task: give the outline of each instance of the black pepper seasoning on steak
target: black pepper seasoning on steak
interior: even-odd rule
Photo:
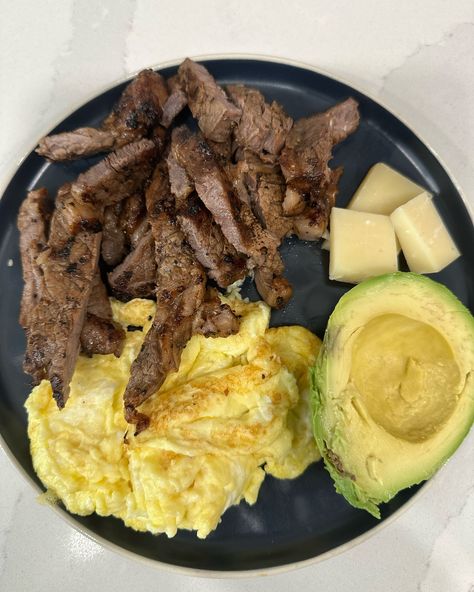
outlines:
[[[163,108],[168,99],[168,91],[166,83],[161,75],[151,70],[144,70],[137,75],[125,89],[110,115],[104,121],[100,129],[86,127],[45,137],[40,140],[36,152],[52,161],[72,160],[118,149],[125,145],[147,136],[154,125],[159,122],[163,114]]]
[[[179,81],[187,96],[189,108],[196,119],[201,130],[205,137],[215,142],[226,142],[230,137],[232,129],[240,119],[241,110],[230,101],[222,88],[218,86],[215,80],[205,67],[187,58],[179,67]]]

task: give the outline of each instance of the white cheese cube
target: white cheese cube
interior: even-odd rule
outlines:
[[[430,196],[423,193],[396,209],[390,216],[410,270],[417,273],[435,273],[441,270],[461,255],[448,232]]]
[[[371,168],[352,198],[347,208],[354,210],[380,214],[389,215],[398,207],[402,205],[425,190],[420,186],[387,165],[383,163],[378,163]]]
[[[329,279],[352,283],[357,283],[367,278],[386,273],[397,271],[398,267],[396,240],[394,229],[389,217],[377,214],[361,212],[334,207],[331,212],[330,223],[330,254]]]
[[[330,245],[329,232],[326,231],[327,237],[329,238],[325,238],[322,242],[321,245],[321,249],[324,250],[329,251],[330,249]],[[396,243],[397,255],[401,252],[401,247],[397,237],[396,238]]]

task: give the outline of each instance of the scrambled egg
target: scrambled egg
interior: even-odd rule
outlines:
[[[196,529],[198,537],[204,538],[216,527],[225,510],[243,499],[253,505],[266,472],[281,479],[298,477],[310,463],[320,458],[312,433],[309,405],[308,367],[313,364],[321,342],[306,329],[297,326],[268,329],[270,310],[263,302],[247,302],[234,295],[224,299],[241,318],[239,334],[224,338],[193,336],[183,352],[179,370],[169,375],[159,391],[139,408],[151,418],[149,428],[135,437],[124,418],[122,397],[127,383],[132,362],[138,353],[154,314],[155,302],[137,299],[125,304],[112,300],[114,316],[125,328],[129,325],[143,326],[143,331],[128,332],[122,356],[118,359],[112,355],[79,357],[71,385],[71,393],[65,409],[59,411],[52,397],[50,384],[45,380],[32,391],[26,403],[29,419],[28,431],[35,470],[51,495],[61,500],[70,512],[85,516],[93,512],[103,516],[114,515],[136,530],[175,535],[178,529]]]

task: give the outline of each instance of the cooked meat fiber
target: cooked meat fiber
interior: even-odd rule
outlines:
[[[247,273],[246,258],[238,254],[234,247],[229,243],[223,234],[221,229],[214,221],[210,212],[206,209],[197,195],[193,193],[188,198],[185,204],[178,212],[177,219],[188,242],[193,249],[197,259],[208,271],[208,276],[215,281],[220,287],[225,288],[236,281],[245,277]]]
[[[149,174],[156,151],[154,143],[148,140],[143,140],[122,148],[79,176],[76,182],[64,186],[58,191],[55,210],[51,219],[49,237],[47,248],[39,254],[36,260],[42,279],[42,291],[28,321],[27,346],[24,368],[38,382],[44,379],[50,379],[54,397],[59,407],[63,407],[68,397],[69,384],[79,351],[81,334],[100,252],[101,232],[104,208],[140,189]]]
[[[55,400],[60,408],[64,407],[69,393],[69,385],[80,348],[80,338],[93,281],[97,269],[100,247],[100,233],[89,230],[82,230],[71,236],[67,228],[60,228],[64,222],[63,211],[60,207],[54,212],[51,222],[51,230],[47,248],[36,259],[43,281],[37,304],[32,310],[28,321],[26,354],[24,364],[25,371],[31,375],[37,384],[43,379],[48,379],[51,383]],[[58,196],[58,199],[67,199],[67,190]]]
[[[247,171],[247,166],[245,162],[240,161],[236,163],[229,162],[223,167],[234,192],[240,201],[244,203],[250,207],[251,206],[249,193],[245,181],[245,175]]]
[[[81,351],[88,356],[95,354],[113,354],[119,358],[123,348],[125,333],[121,326],[113,321],[112,311],[106,288],[102,281],[98,270],[94,278],[88,303],[86,316],[82,330],[80,339],[81,345]]]
[[[168,172],[171,191],[176,199],[176,204],[179,209],[182,203],[185,203],[187,198],[194,190],[194,185],[187,174],[184,168],[180,166],[174,156],[172,148],[171,148],[166,160],[168,168]]]
[[[131,249],[135,249],[140,242],[150,229],[148,220],[145,214],[143,219],[136,225],[134,231],[128,236],[129,240]]]
[[[113,130],[123,140],[134,141],[144,137],[162,117],[163,107],[168,99],[169,93],[166,82],[160,74],[151,70],[142,70],[126,88],[112,112],[102,124],[105,129]]]
[[[101,252],[102,258],[107,265],[114,266],[122,261],[126,253],[126,237],[120,226],[120,220],[122,208],[122,203],[120,202],[106,207],[104,211],[102,240],[101,247]]]
[[[154,243],[152,234],[149,229],[137,243],[135,247],[115,269],[108,274],[108,281],[113,294],[118,300],[126,301],[136,298],[143,298],[152,297],[154,293],[156,278],[156,266],[154,250]]]
[[[150,70],[144,70],[127,86],[112,112],[103,123],[100,129],[90,128],[80,128],[76,130],[48,136],[40,140],[37,150],[38,154],[54,161],[70,160],[93,155],[102,152],[107,152],[118,149],[127,144],[145,137],[162,116],[163,112],[163,107],[168,98],[168,92],[165,80],[157,73]]]
[[[128,246],[135,247],[139,240],[148,229],[148,224],[145,219],[146,214],[144,194],[141,192],[132,195],[124,200],[122,202],[122,208],[119,222],[120,227],[126,238]]]
[[[103,233],[101,251],[102,257],[106,264],[110,266],[115,266],[122,262],[126,254],[132,249],[134,249],[149,229],[149,225],[146,216],[144,201],[144,196],[140,193],[136,193],[116,204],[106,207],[104,214]]]
[[[168,129],[175,118],[183,109],[187,104],[187,98],[185,93],[180,84],[178,75],[175,75],[167,81],[170,94],[164,105],[161,120],[161,124]]]
[[[286,115],[281,105],[274,101],[270,104],[266,103],[263,95],[257,90],[249,88],[243,85],[229,85],[226,89],[231,99],[242,110],[242,116],[234,132],[235,142],[242,148],[250,149],[259,154],[264,152],[271,155],[278,155],[284,146],[286,138],[293,124],[293,119]]]
[[[293,232],[302,240],[314,240],[321,237],[326,229],[331,210],[335,204],[338,191],[338,183],[343,171],[343,167],[339,167],[330,172],[329,182],[321,188],[323,198],[314,201],[312,206],[305,209],[302,214],[288,218],[292,223]]]
[[[46,189],[42,188],[28,193],[27,197],[21,204],[17,222],[20,233],[20,250],[23,274],[24,284],[20,308],[20,324],[24,329],[28,328],[30,316],[41,294],[43,282],[43,278],[36,259],[46,247],[49,220],[51,215],[51,206]]]
[[[230,101],[222,88],[218,86],[215,80],[205,67],[187,58],[179,67],[179,81],[186,94],[189,107],[205,137],[216,142],[226,142],[230,137],[232,128],[238,123],[242,111]]]
[[[230,307],[220,301],[217,290],[212,288],[208,288],[203,302],[194,316],[192,334],[201,334],[207,337],[227,337],[238,332],[239,328],[239,322]]]
[[[173,138],[172,134],[171,149],[167,158],[167,162],[171,193],[175,196],[175,206],[178,214],[177,219],[188,242],[194,251],[197,259],[208,271],[209,277],[217,282],[220,287],[225,287],[246,276],[246,258],[238,254],[234,247],[227,241],[220,228],[194,191],[194,185],[184,169],[177,161],[174,155]]]
[[[155,253],[157,270],[156,281],[157,308],[153,323],[146,336],[140,352],[132,365],[131,376],[124,395],[125,416],[128,422],[136,424],[136,433],[140,432],[147,427],[149,421],[146,416],[138,412],[136,408],[160,388],[168,373],[178,368],[182,351],[192,334],[193,319],[204,298],[206,283],[206,276],[202,267],[196,260],[175,220],[174,211],[174,200],[171,194],[165,163],[160,163],[156,169],[151,183],[146,192],[146,204],[151,227],[155,242]]]
[[[286,181],[290,182],[296,179],[320,179],[327,180],[329,174],[328,165],[333,147],[357,129],[359,122],[358,103],[351,98],[323,112],[297,121],[288,135],[285,146],[281,155],[280,162]]]
[[[29,193],[20,208],[18,219],[18,224],[20,232],[20,249],[25,283],[22,300],[20,323],[27,330],[30,318],[34,319],[34,308],[38,302],[45,288],[44,279],[41,268],[37,261],[38,256],[47,248],[47,227],[49,218],[51,214],[51,208],[46,189],[40,189]],[[97,272],[93,285],[88,305],[87,315],[81,335],[82,350],[88,353],[113,353],[120,355],[123,333],[120,328],[115,326],[112,320],[112,312],[105,288]]]
[[[77,180],[72,184],[72,195],[82,203],[91,203],[104,207],[118,202],[140,191],[153,170],[158,150],[152,140],[143,139],[127,145],[109,155],[97,164],[78,176]]]
[[[356,101],[349,99],[318,115],[298,120],[294,125],[288,136],[280,158],[280,164],[287,183],[287,188],[283,208],[284,213],[289,216],[309,214],[311,230],[305,238],[312,239],[319,238],[326,227],[330,209],[326,193],[335,181],[328,163],[332,156],[333,147],[357,129],[359,121],[358,107]]]
[[[96,232],[102,229],[104,211],[105,207],[116,203],[141,189],[152,170],[156,152],[155,145],[149,139],[141,141],[125,146],[107,157],[83,173],[79,175],[74,183],[63,186],[58,192],[55,215],[52,220],[51,234],[57,238],[59,234],[65,238],[76,233],[81,230],[88,230]]]
[[[120,143],[112,131],[86,127],[69,132],[65,132],[44,137],[39,142],[36,151],[39,155],[43,156],[53,161],[64,161],[76,159],[94,155],[103,152],[108,152],[118,147]]]
[[[240,192],[245,192],[244,200],[251,206],[252,210],[262,225],[266,229],[279,241],[285,236],[291,233],[293,226],[293,220],[283,215],[282,205],[286,187],[279,165],[266,163],[256,154],[248,150],[243,150],[240,155],[241,160],[232,167],[234,185],[238,187]]]
[[[198,195],[221,228],[224,235],[237,251],[248,256],[257,268],[262,268],[267,278],[273,279],[259,285],[265,286],[265,291],[261,294],[268,304],[275,307],[282,307],[291,295],[291,288],[282,276],[283,270],[283,263],[278,251],[278,242],[270,233],[263,229],[247,204],[243,203],[234,193],[224,171],[203,139],[193,134],[184,126],[173,130],[173,150],[178,163],[185,168],[186,172],[193,181]]]
[[[220,164],[225,168],[226,164],[231,161],[233,151],[231,138],[230,138],[224,142],[215,142],[211,140],[206,139],[206,142],[209,147]]]

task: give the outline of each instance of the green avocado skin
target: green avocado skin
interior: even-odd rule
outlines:
[[[401,490],[430,478],[446,461],[455,451],[468,433],[474,419],[474,387],[472,378],[474,374],[474,319],[470,312],[454,295],[448,288],[422,275],[409,272],[396,272],[369,279],[354,287],[341,298],[329,319],[322,346],[314,367],[310,369],[312,416],[314,436],[324,461],[325,466],[334,481],[335,489],[354,507],[366,510],[376,518],[380,518],[379,504],[389,501]],[[462,329],[462,340],[471,344],[460,349],[466,352],[468,369],[466,387],[462,394],[467,400],[465,416],[460,426],[450,426],[456,433],[449,448],[441,447],[434,461],[430,465],[419,468],[418,475],[409,483],[404,482],[400,487],[388,489],[373,496],[358,485],[357,475],[349,474],[344,471],[345,459],[336,457],[329,449],[327,443],[336,434],[328,432],[327,413],[331,406],[341,404],[335,398],[328,395],[331,386],[328,382],[328,366],[331,362],[331,352],[339,346],[340,322],[340,311],[346,307],[351,307],[355,319],[358,306],[365,300],[369,306],[372,298],[389,298],[400,289],[404,294],[412,292],[415,299],[433,300],[445,307],[447,311],[456,313],[456,322]],[[344,439],[344,426],[338,426],[337,438]],[[396,475],[397,466],[392,468]]]

